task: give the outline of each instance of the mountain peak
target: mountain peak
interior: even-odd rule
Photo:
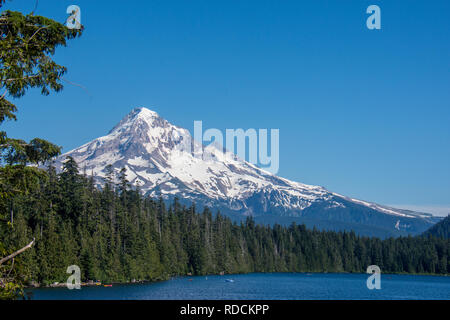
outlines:
[[[128,121],[132,121],[141,120],[150,125],[156,120],[161,119],[163,119],[156,112],[144,107],[137,107],[132,110],[123,120]]]
[[[156,113],[156,112],[144,107],[136,107],[122,119],[109,133],[110,134],[117,131],[122,131],[127,130],[130,128],[140,127],[144,127],[147,129],[157,127],[165,126],[169,123],[158,115],[160,114]],[[144,124],[144,126],[141,125]]]
[[[133,109],[130,114],[132,114],[138,117],[145,118],[149,118],[151,119],[160,117],[158,113],[154,111],[144,107],[137,107]]]

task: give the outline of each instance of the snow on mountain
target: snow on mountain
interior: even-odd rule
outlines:
[[[314,216],[313,212],[319,212],[322,217],[325,211],[338,212],[337,216],[341,216],[343,211],[352,212],[357,208],[365,207],[369,215],[376,213],[392,217],[392,229],[396,231],[395,225],[404,226],[405,232],[418,222],[410,223],[414,220],[420,220],[428,227],[435,222],[430,215],[392,208],[350,198],[330,192],[322,187],[303,184],[278,177],[236,157],[232,154],[223,152],[222,148],[211,144],[204,148],[203,154],[197,150],[202,150],[202,145],[191,138],[189,131],[171,124],[155,112],[145,108],[136,108],[123,119],[106,136],[98,138],[61,156],[57,161],[58,166],[69,155],[89,174],[93,173],[100,187],[105,176],[105,167],[110,164],[117,172],[126,167],[128,180],[134,185],[139,185],[142,191],[151,196],[171,199],[176,196],[181,199],[217,208],[224,212],[237,215],[299,217]],[[402,224],[398,224],[398,219],[403,219]]]

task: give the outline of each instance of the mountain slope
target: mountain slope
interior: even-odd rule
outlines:
[[[126,167],[128,180],[134,185],[138,185],[148,195],[169,200],[177,197],[187,204],[195,202],[197,206],[209,206],[238,220],[248,216],[254,216],[257,221],[265,223],[280,223],[287,224],[294,221],[327,229],[351,229],[363,234],[376,235],[381,237],[420,233],[432,226],[438,220],[428,214],[396,209],[349,198],[329,191],[319,186],[313,186],[291,181],[271,174],[247,162],[242,161],[230,153],[223,153],[223,149],[212,144],[206,147],[192,140],[188,131],[173,125],[151,110],[144,108],[136,108],[129,114],[105,136],[94,140],[61,156],[56,163],[60,166],[67,155],[73,157],[87,173],[95,176],[100,187],[105,176],[105,167],[110,164],[118,171]]]
[[[429,236],[431,235],[438,238],[444,238],[449,239],[450,237],[450,215],[449,215],[441,221],[436,224],[426,231],[423,235],[425,236]]]

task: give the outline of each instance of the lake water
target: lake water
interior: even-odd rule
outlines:
[[[319,299],[323,300],[374,299],[450,299],[450,277],[434,276],[394,275],[381,275],[381,290],[368,290],[366,283],[368,274],[336,274],[275,273],[271,274],[255,274],[197,277],[183,277],[163,282],[153,283],[122,285],[113,285],[113,287],[83,287],[79,290],[69,290],[65,288],[44,288],[25,291],[33,293],[33,299],[38,300],[72,299],[83,300],[87,299],[102,300],[160,300],[233,300],[237,299],[248,300],[304,300]],[[228,283],[227,278],[234,281]]]

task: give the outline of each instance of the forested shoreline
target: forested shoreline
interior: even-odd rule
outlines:
[[[110,166],[102,190],[95,187],[93,178],[85,173],[81,174],[75,161],[70,157],[64,164],[64,170],[58,174],[52,165],[39,177],[35,188],[11,198],[5,205],[10,213],[12,228],[1,229],[0,241],[10,248],[21,248],[35,237],[35,247],[20,256],[20,268],[13,269],[28,285],[32,281],[45,285],[55,282],[65,282],[69,275],[65,272],[68,266],[77,265],[81,268],[82,281],[125,282],[136,280],[154,281],[167,279],[173,276],[192,274],[197,275],[228,273],[271,272],[365,272],[368,265],[379,265],[383,273],[450,274],[450,244],[448,239],[429,237],[407,237],[383,240],[358,236],[353,232],[340,232],[309,230],[304,226],[294,224],[289,227],[256,225],[251,217],[238,225],[219,213],[214,214],[207,208],[198,213],[194,204],[190,207],[182,206],[176,199],[168,208],[162,199],[155,200],[142,195],[138,188],[131,188],[126,178],[125,169],[116,174]]]

